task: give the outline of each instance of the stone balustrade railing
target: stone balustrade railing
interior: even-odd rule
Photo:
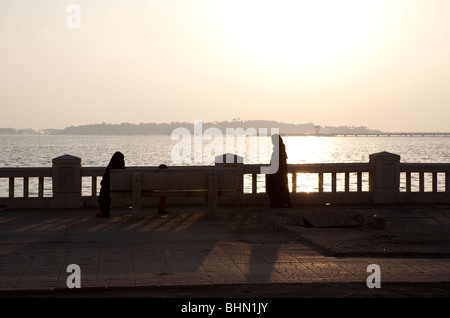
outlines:
[[[401,163],[399,155],[383,152],[369,155],[369,163],[332,163],[310,164],[288,164],[288,175],[292,201],[294,205],[322,204],[369,204],[450,203],[450,163]],[[80,158],[65,155],[52,160],[52,167],[30,168],[0,168],[0,180],[6,180],[8,190],[6,194],[0,194],[0,207],[7,208],[85,208],[96,207],[100,181],[105,170],[105,167],[82,167]],[[268,197],[265,191],[265,175],[261,174],[261,164],[224,163],[215,165],[240,167],[243,193],[237,198],[223,198],[220,204],[247,205],[268,205]],[[30,192],[31,179],[38,189]],[[176,203],[193,203],[187,198]],[[133,167],[133,169],[149,169],[158,167]],[[147,201],[148,205],[156,204],[156,201]],[[21,184],[21,191],[16,191],[19,183]],[[182,167],[186,169],[195,169],[195,167]]]

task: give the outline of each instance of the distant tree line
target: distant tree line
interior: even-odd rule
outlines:
[[[112,124],[104,122],[100,124],[95,124],[72,126],[62,129],[40,129],[42,130],[26,129],[0,128],[0,134],[37,134],[80,135],[134,135],[171,134],[175,128],[185,127],[193,133],[194,129],[194,122],[150,123],[144,123],[136,124],[130,123]],[[300,124],[293,124],[274,121],[262,120],[246,120],[234,119],[231,121],[224,121],[206,122],[202,123],[202,127],[203,131],[211,127],[218,128],[225,134],[227,128],[235,129],[240,128],[245,130],[249,128],[255,128],[258,132],[261,127],[267,129],[269,134],[271,128],[278,128],[281,133],[286,135],[293,134],[316,134],[318,126],[312,123]],[[382,131],[376,130],[371,130],[364,126],[354,127],[356,126],[340,126],[338,127],[324,126],[319,129],[320,134],[351,134],[376,133]]]
[[[33,129],[23,129],[5,128],[0,128],[0,134],[34,134],[39,133],[37,130]]]

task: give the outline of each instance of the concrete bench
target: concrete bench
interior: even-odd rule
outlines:
[[[238,169],[230,168],[204,167],[186,167],[170,168],[166,169],[136,169],[132,168],[120,169],[112,169],[110,172],[110,188],[111,198],[131,198],[133,218],[140,216],[143,197],[176,197],[183,196],[187,197],[202,196],[206,198],[207,210],[208,213],[214,213],[217,209],[217,196],[237,195],[242,192],[242,177]]]

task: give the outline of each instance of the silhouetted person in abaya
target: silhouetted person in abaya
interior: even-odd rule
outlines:
[[[101,184],[100,194],[98,200],[100,207],[100,212],[95,216],[100,217],[110,217],[110,206],[111,202],[110,191],[110,169],[124,169],[125,167],[124,155],[120,152],[115,152],[112,157],[106,169],[102,179]]]
[[[270,203],[272,208],[288,208],[292,207],[288,185],[288,179],[287,172],[288,174],[287,163],[287,156],[284,143],[280,135],[272,135],[272,142],[274,146],[272,155],[271,164],[275,164],[278,159],[278,168],[276,172],[266,175],[266,189],[269,196]]]

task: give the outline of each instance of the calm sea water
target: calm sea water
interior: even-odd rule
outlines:
[[[66,154],[82,158],[82,165],[90,167],[103,167],[107,165],[114,151],[120,151],[124,154],[127,166],[156,166],[162,163],[169,165],[209,165],[214,163],[214,156],[232,151],[244,157],[244,163],[250,164],[269,163],[272,146],[268,137],[253,137],[237,138],[227,146],[219,140],[203,140],[203,147],[196,146],[192,143],[183,143],[182,139],[172,140],[170,135],[126,136],[73,136],[51,135],[0,135],[0,168],[9,167],[51,167],[53,158]],[[357,137],[353,136],[343,137],[317,137],[287,136],[284,139],[288,156],[288,163],[321,163],[368,162],[370,154],[383,151],[399,154],[402,162],[445,163],[450,163],[450,137]],[[8,180],[0,178],[0,196],[4,196],[8,188]],[[18,180],[16,184],[17,192],[21,191],[21,184]],[[51,186],[46,185],[46,192],[51,192]],[[30,195],[33,195],[33,187],[30,183]],[[174,158],[174,153],[179,155]]]

